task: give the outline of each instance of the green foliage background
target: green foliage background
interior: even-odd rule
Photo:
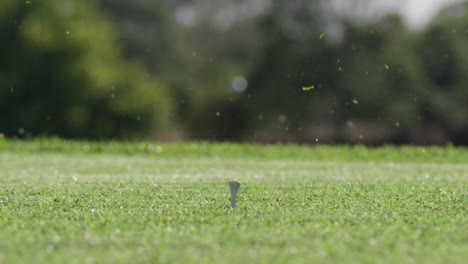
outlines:
[[[467,144],[468,80],[468,40],[466,2],[448,6],[425,28],[419,31],[410,30],[399,15],[370,16],[366,19],[357,18],[358,10],[348,10],[346,14],[329,12],[326,1],[276,1],[262,11],[245,14],[244,2],[235,5],[228,1],[205,2],[201,1],[109,1],[7,1],[0,3],[0,31],[3,39],[0,45],[0,132],[9,137],[45,135],[86,138],[144,138],[163,135],[177,139],[243,140],[262,142],[292,141],[297,142],[348,143],[368,143]],[[178,23],[179,11],[187,7],[196,14],[194,22],[185,26]],[[249,87],[241,92],[233,89],[233,80],[239,77],[246,79]],[[310,91],[302,88],[314,86]]]
[[[43,134],[70,137],[105,138],[114,137],[132,137],[145,135],[150,130],[167,122],[170,112],[170,100],[167,89],[156,79],[145,73],[145,69],[141,65],[123,59],[111,24],[96,7],[93,1],[35,1],[29,4],[18,1],[8,0],[1,3],[2,12],[0,22],[1,32],[5,37],[1,44],[0,88],[0,130],[8,135],[14,135],[18,130],[35,135]]]

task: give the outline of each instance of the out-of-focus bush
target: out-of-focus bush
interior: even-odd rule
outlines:
[[[468,131],[468,58],[468,3],[453,6],[442,12],[437,23],[433,23],[422,35],[419,40],[415,52],[421,60],[421,64],[424,72],[430,81],[425,90],[423,99],[420,106],[425,108],[423,118],[434,125],[444,130],[454,141],[459,143],[468,144],[468,137],[466,132]]]
[[[44,135],[58,135],[68,137],[107,138],[113,137],[130,138],[146,135],[155,129],[160,128],[168,121],[170,114],[170,101],[167,91],[159,81],[147,75],[142,67],[135,63],[126,62],[121,58],[119,49],[114,40],[114,34],[112,26],[95,5],[94,1],[74,0],[54,1],[50,0],[36,1],[25,1],[5,0],[0,3],[0,30],[2,37],[0,44],[0,131],[8,136],[14,136],[19,134]]]

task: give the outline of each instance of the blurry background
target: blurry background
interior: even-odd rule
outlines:
[[[67,138],[92,139],[223,140],[267,143],[280,142],[314,143],[411,144],[468,144],[468,2],[443,0],[134,0],[26,0],[1,0],[0,6],[0,132],[2,137],[58,136]]]

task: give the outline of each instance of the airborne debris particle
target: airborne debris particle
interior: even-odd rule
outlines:
[[[384,64],[385,69],[389,70],[391,68],[386,64]]]
[[[353,99],[352,102],[355,104],[359,104],[359,101],[357,99]]]
[[[157,153],[161,153],[163,150],[162,146],[156,146],[156,151]]]
[[[304,91],[309,91],[315,88],[315,86],[314,85],[310,85],[312,86],[302,87],[303,92]]]
[[[319,37],[319,40],[322,40],[324,38],[325,34],[323,33],[321,33]]]

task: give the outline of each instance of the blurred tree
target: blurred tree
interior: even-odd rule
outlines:
[[[185,76],[188,71],[189,64],[187,60],[191,57],[190,53],[183,53],[187,50],[184,46],[182,32],[176,23],[174,15],[175,8],[180,4],[173,0],[163,0],[159,1],[147,0],[99,0],[101,9],[109,15],[115,26],[117,35],[117,39],[123,48],[125,58],[139,61],[143,63],[149,73],[156,76],[165,82],[170,87],[169,91],[174,103],[178,106],[174,117],[179,122],[186,118],[187,110],[187,102],[190,101],[191,93],[188,89],[188,78]]]
[[[165,1],[137,0],[130,1],[124,0],[99,0],[100,6],[112,19],[115,26],[118,40],[122,45],[124,54],[127,58],[141,60],[151,73],[163,76],[170,74],[179,67],[182,59],[179,54],[180,50],[180,45],[178,33],[172,11]]]
[[[411,127],[418,126],[422,121],[418,99],[428,84],[428,80],[423,71],[414,50],[414,38],[406,29],[398,15],[389,15],[370,25],[360,26],[347,23],[343,39],[339,46],[338,56],[341,60],[341,69],[337,74],[338,82],[337,87],[342,100],[337,105],[342,106],[340,112],[344,115],[340,118],[342,123],[348,119],[362,121],[368,124],[379,123],[386,126],[387,138],[383,137],[379,140],[406,141],[407,132]]]
[[[185,82],[185,88],[189,95],[180,103],[186,106],[187,112],[182,117],[185,126],[193,138],[200,139],[235,140],[240,138],[246,126],[246,113],[241,107],[239,99],[241,92],[235,89],[233,84],[236,79],[245,79],[251,70],[256,67],[256,61],[260,46],[258,39],[259,32],[258,21],[255,15],[250,16],[250,9],[257,1],[194,1],[190,4],[184,3],[181,8],[185,10],[192,10],[193,16],[193,21],[182,28],[184,44],[183,49],[185,67],[183,69],[181,77]]]
[[[454,143],[463,144],[468,144],[468,137],[465,132],[468,131],[468,119],[466,116],[468,112],[468,90],[467,88],[468,80],[468,32],[466,26],[468,23],[468,2],[463,2],[454,4],[441,11],[437,19],[423,34],[419,40],[415,52],[420,58],[424,71],[430,80],[430,85],[426,86],[426,90],[421,99],[421,106],[424,111],[422,116],[426,123],[435,124],[448,132],[451,138]]]
[[[251,76],[249,89],[244,95],[245,104],[250,114],[252,127],[264,127],[286,129],[300,129],[305,123],[313,119],[329,118],[330,100],[335,100],[329,95],[330,87],[334,86],[336,69],[330,70],[337,59],[334,55],[333,48],[325,37],[320,10],[319,1],[276,1],[271,11],[263,21],[262,43],[264,43],[262,59]],[[303,87],[309,87],[314,86],[314,90],[307,92],[303,91]],[[316,100],[320,94],[322,101]]]
[[[375,20],[369,24],[356,23],[347,17],[337,17],[335,21],[321,15],[323,1],[276,1],[271,13],[265,19],[264,41],[265,45],[263,60],[251,77],[250,87],[244,99],[248,109],[252,127],[262,129],[275,129],[294,134],[301,140],[316,140],[315,136],[307,137],[307,133],[316,134],[307,127],[332,126],[334,135],[326,135],[329,141],[342,142],[356,141],[373,143],[391,140],[395,142],[406,142],[409,129],[421,123],[421,110],[417,101],[429,82],[414,51],[414,38],[406,29],[398,15],[391,15]],[[350,136],[349,129],[359,131]]]
[[[102,15],[92,1],[83,0],[45,1],[25,1],[5,0],[0,3],[0,33],[6,38],[0,44],[0,114],[0,131],[10,136],[27,133],[33,135],[58,135],[68,137],[109,138],[113,137],[130,138],[146,135],[154,129],[160,128],[168,121],[170,110],[168,93],[158,81],[146,74],[138,64],[125,62],[119,55],[119,50],[114,41],[112,26]]]

